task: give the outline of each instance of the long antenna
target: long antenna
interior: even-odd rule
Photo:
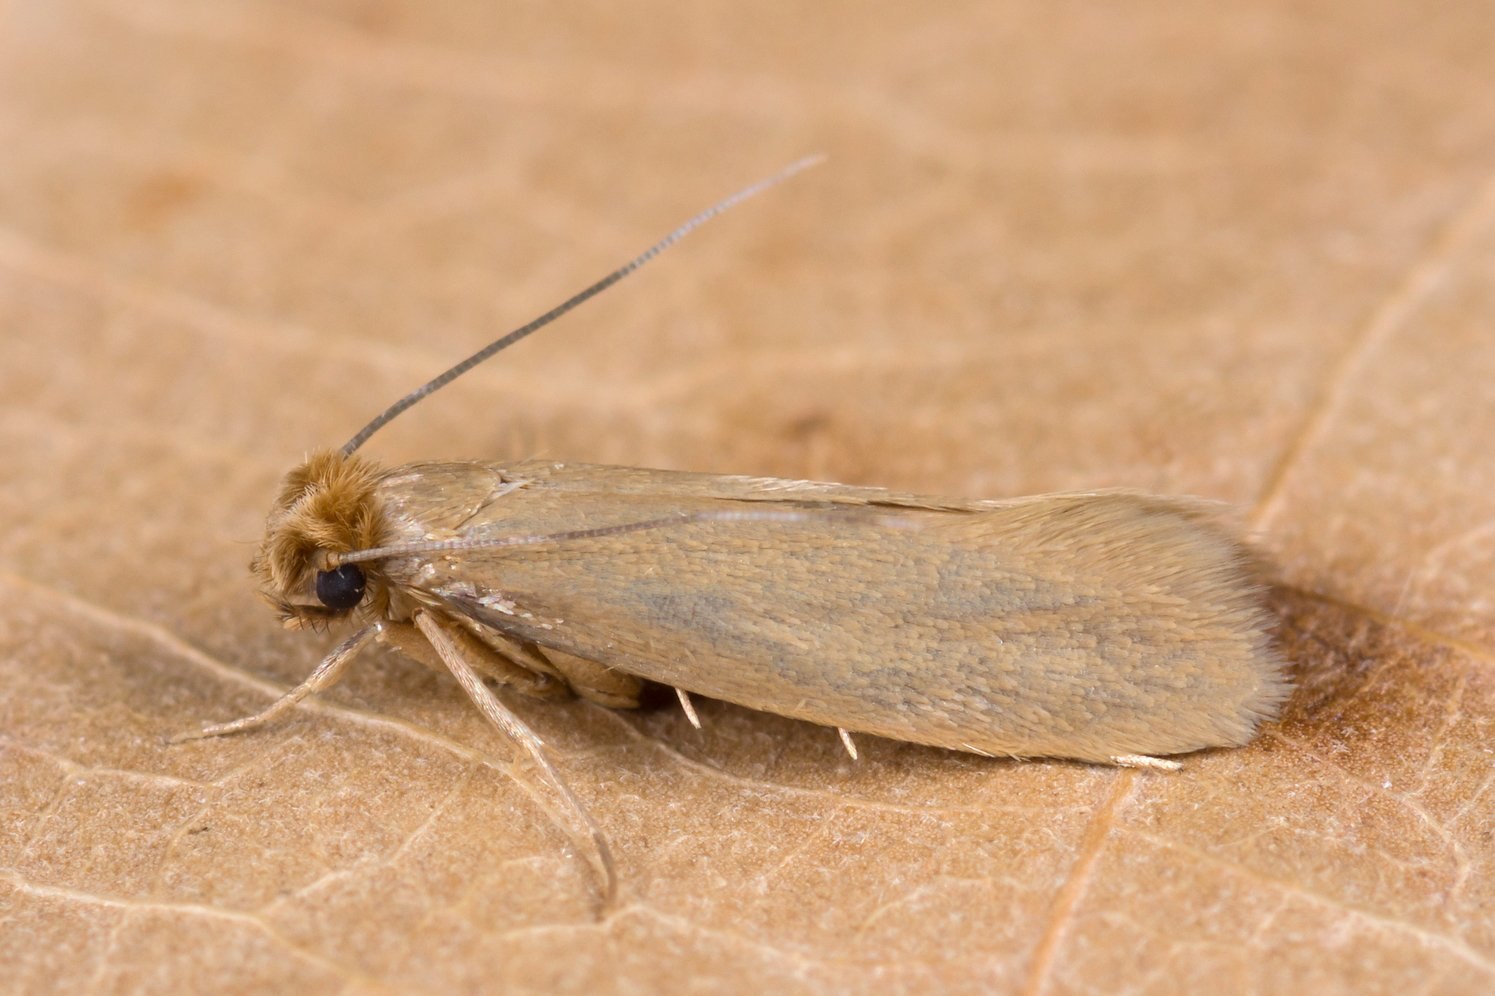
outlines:
[[[528,323],[494,341],[403,397],[383,411],[343,445],[342,452],[345,457],[355,452],[376,432],[407,409],[497,353],[550,323],[625,278],[679,241],[694,229],[741,202],[824,160],[823,154],[801,159],[776,173],[733,194],[688,220],[648,249],[609,274]]]

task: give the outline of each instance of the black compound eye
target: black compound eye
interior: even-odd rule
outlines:
[[[348,610],[358,605],[365,593],[366,581],[364,574],[357,564],[346,564],[334,570],[328,571],[319,571],[316,578],[315,589],[318,599],[328,608],[336,610]]]

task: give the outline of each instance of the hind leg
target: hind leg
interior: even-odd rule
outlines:
[[[483,675],[532,697],[543,698],[566,697],[569,693],[564,681],[558,679],[546,661],[534,661],[521,645],[504,640],[502,645],[495,645],[497,640],[480,639],[462,626],[448,624],[444,630],[471,666]],[[427,640],[413,624],[385,622],[380,628],[379,639],[407,656],[439,672],[446,673],[449,669]]]

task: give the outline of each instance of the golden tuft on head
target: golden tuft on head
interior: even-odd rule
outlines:
[[[307,599],[316,572],[328,568],[328,555],[380,546],[383,540],[384,520],[375,489],[380,473],[374,463],[333,450],[318,451],[286,475],[267,520],[266,532],[250,565],[259,582],[262,595],[280,610],[288,625],[325,619],[340,614]]]

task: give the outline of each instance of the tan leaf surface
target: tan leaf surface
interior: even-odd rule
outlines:
[[[1495,12],[1488,3],[1030,4],[429,4],[342,0],[18,0],[0,7],[0,429],[6,468],[0,560],[0,988],[234,991],[294,984],[309,991],[926,989],[1047,992],[1488,992],[1495,988],[1495,794],[1492,790],[1495,435]],[[805,477],[986,497],[1115,484],[1236,501],[1284,568],[1274,600],[1300,687],[1284,720],[1247,749],[1195,756],[1178,775],[978,759],[865,739],[854,765],[830,731],[706,701],[698,734],[673,707],[634,714],[517,701],[617,849],[622,900],[601,918],[588,866],[505,767],[509,751],[447,679],[387,653],[368,654],[343,684],[264,733],[168,748],[166,735],[254,711],[309,670],[335,637],[284,633],[253,594],[244,568],[278,475],[311,447],[338,443],[403,390],[580,286],[727,191],[817,149],[831,162],[713,225],[667,259],[394,425],[367,450],[374,457],[529,456]]]

